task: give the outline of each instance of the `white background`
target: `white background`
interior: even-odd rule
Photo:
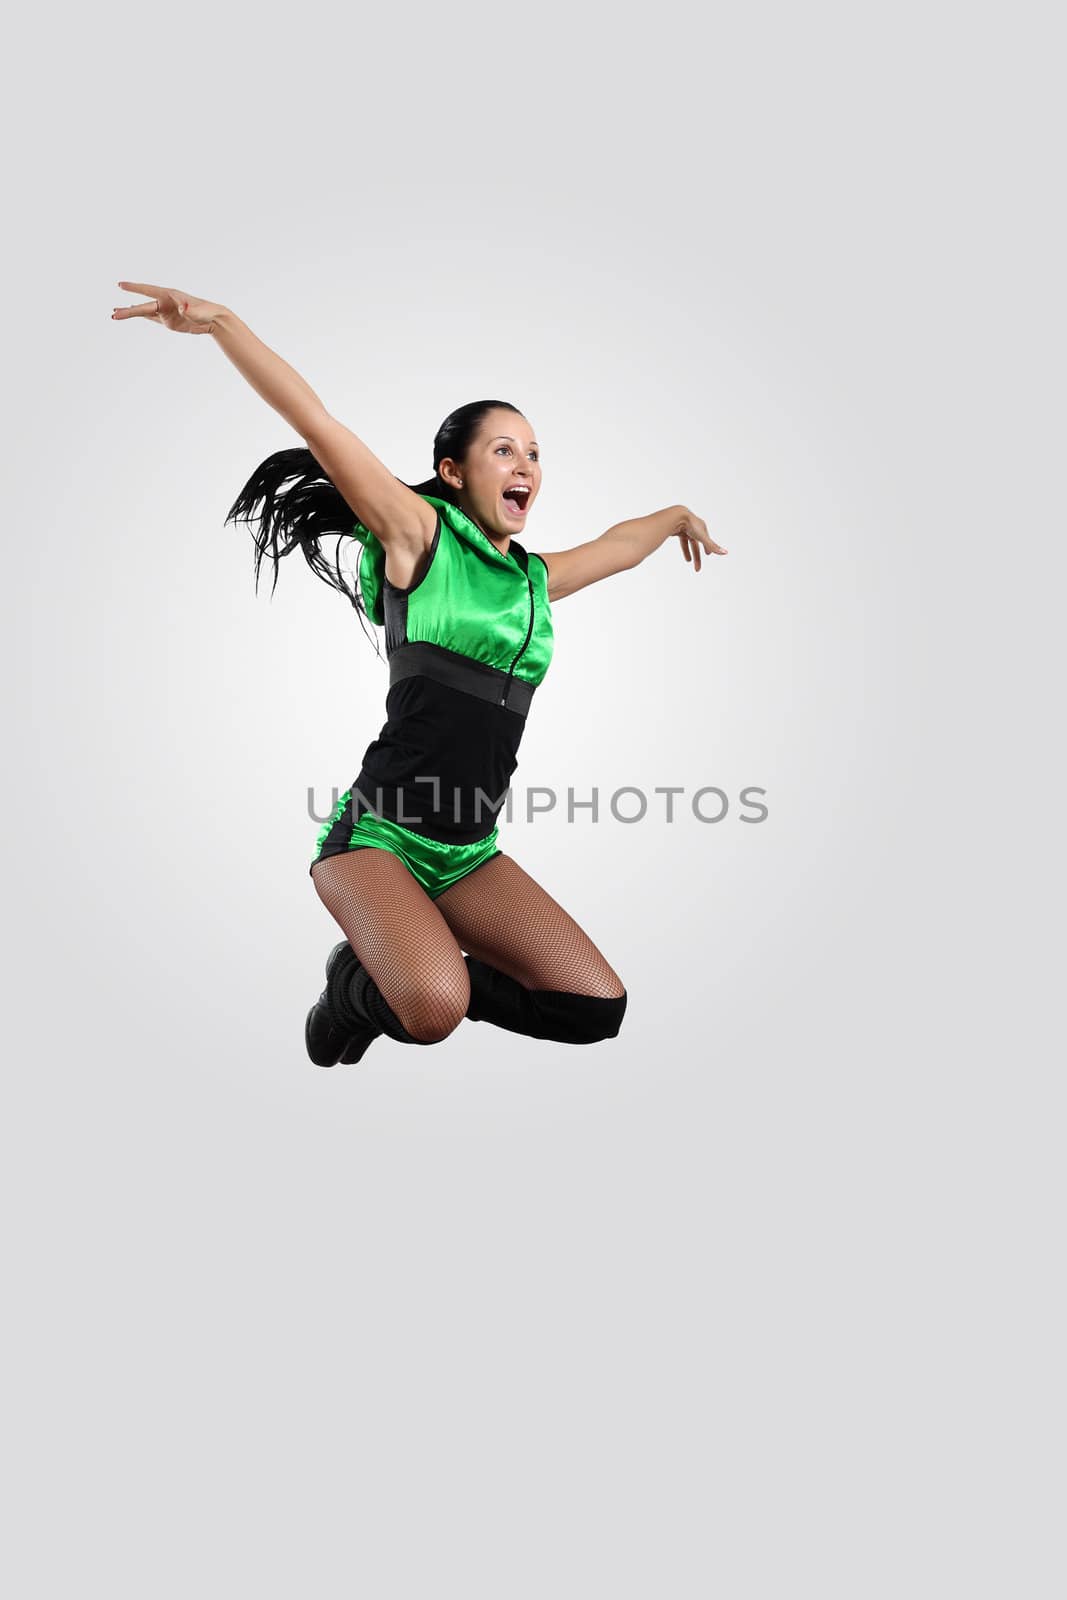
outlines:
[[[684,8],[671,0],[644,11],[463,5],[383,19],[358,8],[23,12],[10,35],[4,99],[7,744],[4,1423],[7,1591],[23,1597],[660,1598],[1062,1596],[1062,1097],[1056,1047],[1061,710],[1051,700],[1062,588],[1062,135],[1051,9],[935,5]],[[623,1033],[584,1051],[468,1023],[429,1050],[378,1040],[359,1067],[322,1073],[305,1059],[302,1022],[337,934],[306,873],[322,814],[384,719],[385,672],[349,609],[294,557],[254,595],[251,534],[223,518],[258,461],[300,441],[207,339],[109,319],[121,278],[159,283],[231,305],[409,483],[429,475],[433,432],[454,406],[488,396],[520,406],[543,445],[544,491],[522,542],[548,553],[677,500],[692,506],[731,553],[695,574],[677,547],[555,606],[556,654],[526,733],[504,845],[584,925],[628,984]],[[767,822],[663,820],[662,784],[766,789]],[[624,784],[651,796],[642,822],[615,821],[606,802]],[[601,794],[601,821],[565,820],[566,787]],[[562,795],[558,812],[526,822],[521,798],[535,784]]]

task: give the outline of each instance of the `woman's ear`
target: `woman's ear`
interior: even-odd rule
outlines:
[[[463,488],[463,478],[454,461],[450,458],[445,458],[439,465],[437,470],[440,478],[452,488]]]

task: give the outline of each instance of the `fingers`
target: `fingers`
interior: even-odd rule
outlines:
[[[157,317],[167,309],[155,300],[150,302],[123,308],[115,308],[112,314],[114,320],[127,319],[133,317]]]
[[[713,541],[704,529],[703,533],[695,531],[678,535],[685,560],[694,566],[694,571],[698,572],[702,570],[701,552],[717,555],[726,555],[728,551]]]
[[[727,549],[719,545],[709,536],[706,524],[703,520],[693,516],[694,531],[691,535],[708,554],[724,555],[728,553]],[[699,559],[696,565],[699,571]]]
[[[132,317],[149,318],[167,326],[166,318],[182,318],[188,302],[183,300],[179,292],[159,286],[122,280],[118,286],[128,290],[153,295],[152,300],[132,306],[113,308],[112,320],[127,320]]]

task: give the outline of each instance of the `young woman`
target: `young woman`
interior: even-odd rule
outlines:
[[[355,434],[328,413],[313,390],[229,309],[161,286],[121,281],[119,287],[151,299],[113,312],[114,320],[143,318],[175,332],[210,335],[256,391],[305,439],[307,448],[277,451],[253,473],[225,520],[257,521],[255,572],[269,554],[276,584],[280,559],[299,546],[311,569],[384,630],[390,675],[385,726],[366,751],[361,772],[320,831],[310,872],[317,893],[346,936],[326,960],[326,987],[307,1015],[304,1040],[313,1063],[356,1062],[379,1034],[413,1045],[442,1041],[467,1017],[541,1039],[584,1045],[618,1035],[628,999],[621,979],[581,926],[497,844],[496,816],[504,803],[528,712],[553,655],[552,605],[569,594],[639,563],[674,536],[698,572],[702,553],[724,554],[700,518],[681,505],[621,523],[576,548],[534,556],[520,542],[542,481],[540,450],[527,419],[507,401],[479,401],[453,412],[434,438],[433,477],[413,488],[398,480]],[[340,567],[340,540],[353,535],[362,543],[357,582],[349,589]],[[333,565],[321,552],[325,536],[339,540]]]

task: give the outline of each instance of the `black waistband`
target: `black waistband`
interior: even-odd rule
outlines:
[[[390,684],[412,675],[423,675],[516,712],[525,717],[528,713],[536,686],[499,669],[473,660],[447,648],[423,641],[415,641],[396,646],[389,658]]]

